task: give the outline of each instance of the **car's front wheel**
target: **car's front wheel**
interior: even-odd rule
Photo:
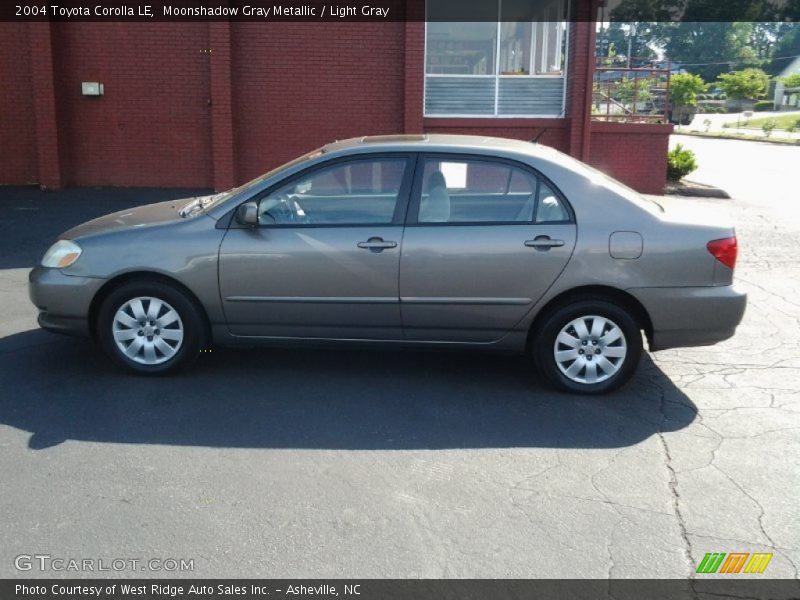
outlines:
[[[158,280],[143,280],[125,283],[111,292],[102,304],[97,320],[97,336],[101,345],[114,362],[131,371],[141,374],[165,374],[183,368],[195,360],[200,351],[203,338],[203,323],[200,313],[191,300],[177,288]]]
[[[602,394],[618,388],[628,381],[634,373],[641,355],[642,343],[640,329],[635,319],[623,308],[609,301],[592,299],[571,303],[546,315],[533,339],[532,348],[533,357],[541,373],[558,388],[565,391],[589,394]]]

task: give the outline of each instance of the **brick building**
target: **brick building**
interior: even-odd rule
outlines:
[[[147,186],[229,188],[313,148],[335,139],[371,134],[434,132],[467,133],[526,139],[535,138],[601,168],[642,192],[659,193],[665,183],[665,159],[671,126],[591,121],[590,112],[596,25],[590,20],[598,0],[552,0],[537,19],[527,22],[474,23],[376,22],[54,22],[0,23],[0,68],[6,76],[0,95],[0,184],[39,184],[49,189],[67,186]],[[83,95],[82,82],[102,82],[103,95]]]

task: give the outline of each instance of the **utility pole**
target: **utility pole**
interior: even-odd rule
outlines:
[[[627,69],[631,69],[631,63],[632,45],[633,39],[636,35],[637,29],[635,23],[631,22],[629,25],[628,36],[627,65]]]

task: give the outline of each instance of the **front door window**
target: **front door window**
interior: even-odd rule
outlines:
[[[407,158],[380,158],[342,162],[324,167],[279,188],[261,199],[259,203],[259,223],[265,226],[317,225],[372,225],[390,224],[393,220],[404,177]]]

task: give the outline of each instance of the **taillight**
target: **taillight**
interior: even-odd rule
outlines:
[[[707,247],[708,251],[719,261],[731,269],[734,269],[737,257],[738,247],[736,236],[709,241]]]

